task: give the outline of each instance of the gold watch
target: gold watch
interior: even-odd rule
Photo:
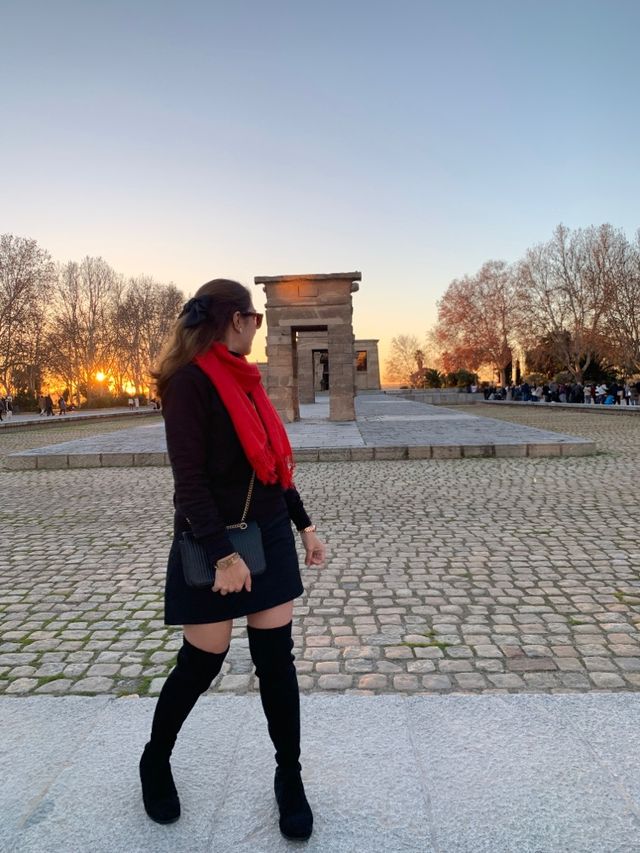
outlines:
[[[218,560],[215,565],[216,570],[221,570],[225,569],[229,567],[240,558],[238,552],[233,552],[233,553],[225,557]]]
[[[309,533],[313,532],[315,533],[317,529],[315,524],[311,524],[300,531],[302,533]]]

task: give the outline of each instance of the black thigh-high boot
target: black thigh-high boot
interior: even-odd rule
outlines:
[[[207,652],[194,646],[184,638],[183,645],[178,653],[176,665],[163,685],[154,713],[150,740],[146,745],[139,765],[145,811],[157,823],[171,823],[180,817],[180,803],[173,779],[169,760],[180,728],[193,708],[199,696],[207,690],[220,671],[228,649],[220,654]]]
[[[250,653],[258,676],[262,704],[267,721],[269,734],[276,749],[276,767],[274,790],[280,813],[280,830],[287,838],[306,839],[310,837],[313,825],[313,816],[305,794],[300,772],[300,709],[298,684],[292,651],[293,645],[291,634],[292,623],[273,629],[259,629],[248,627]]]

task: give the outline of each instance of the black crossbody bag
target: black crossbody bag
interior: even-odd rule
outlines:
[[[255,481],[255,470],[252,475],[241,521],[226,527],[227,533],[234,549],[238,552],[249,568],[252,577],[260,576],[266,569],[266,561],[260,529],[256,521],[246,521]],[[212,588],[215,577],[215,568],[211,563],[205,549],[194,537],[191,531],[184,531],[180,543],[180,552],[185,581],[188,586],[198,589]]]

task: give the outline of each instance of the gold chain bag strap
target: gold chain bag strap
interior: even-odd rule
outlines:
[[[234,548],[241,556],[249,568],[252,577],[258,576],[264,573],[266,569],[266,561],[260,529],[256,521],[246,521],[255,481],[255,471],[253,471],[241,520],[239,523],[226,526],[228,536]]]
[[[250,482],[248,492],[243,511],[241,520],[239,523],[226,526],[227,531],[237,529],[246,530],[248,526],[245,520],[247,515],[253,491],[255,480],[255,471],[253,471]]]
[[[238,552],[247,565],[253,578],[262,574],[266,571],[266,561],[260,529],[256,521],[246,521],[255,481],[255,471],[253,471],[241,521],[226,527],[227,533],[234,550]],[[192,531],[184,531],[179,544],[184,577],[188,586],[195,588],[212,588],[215,577],[215,568],[211,563],[204,548],[193,536]]]

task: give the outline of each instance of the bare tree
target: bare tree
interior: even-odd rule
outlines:
[[[385,365],[385,376],[388,381],[404,385],[411,385],[413,376],[419,364],[424,364],[425,355],[424,350],[415,335],[402,334],[392,338],[390,355]]]
[[[634,243],[624,242],[624,247],[616,253],[615,280],[611,301],[605,310],[605,324],[604,343],[606,354],[628,376],[640,372],[640,231],[637,231]]]
[[[442,353],[441,357],[443,368],[448,372],[464,369],[475,371],[483,364],[490,364],[500,373],[501,383],[506,385],[506,372],[512,360],[512,352],[520,323],[520,309],[515,278],[512,270],[504,261],[490,261],[485,263],[475,276],[454,280],[438,304],[438,322],[435,333]]]
[[[116,358],[112,325],[115,312],[114,301],[119,290],[118,277],[111,267],[101,258],[86,257],[81,263],[70,262],[60,268],[55,291],[51,340],[51,361],[53,369],[61,375],[79,402],[81,394],[91,397],[99,392],[98,373],[109,371]]]
[[[523,343],[531,348],[544,337],[552,342],[557,357],[578,382],[582,382],[584,373],[602,346],[602,336],[607,307],[612,303],[624,236],[606,224],[601,226],[571,231],[561,224],[557,227],[551,240],[528,250],[518,269],[519,294],[523,310],[524,321],[520,327],[520,335]]]
[[[21,385],[27,384],[32,393],[38,390],[35,386],[44,361],[45,321],[47,302],[46,295],[54,274],[54,266],[49,254],[38,246],[35,240],[5,234],[0,237],[0,383],[6,392],[20,390],[15,385],[14,379],[19,375]]]
[[[154,362],[167,335],[184,301],[184,295],[172,284],[159,284],[149,277],[143,276],[130,279],[117,307],[114,326],[117,330],[118,344],[118,369],[120,376],[140,390],[149,388],[149,366]]]

